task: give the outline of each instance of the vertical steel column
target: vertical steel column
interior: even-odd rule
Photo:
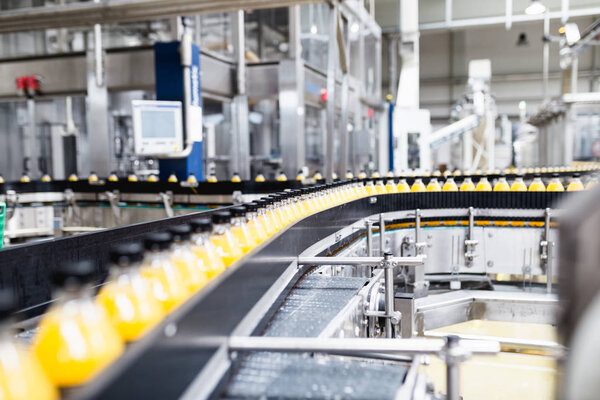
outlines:
[[[328,55],[327,72],[327,97],[326,108],[327,112],[326,135],[325,164],[325,177],[329,183],[333,178],[335,156],[334,152],[335,134],[335,101],[336,95],[335,90],[337,63],[336,25],[338,20],[338,7],[337,2],[330,6]]]
[[[280,123],[279,134],[283,164],[283,169],[287,176],[295,176],[297,171],[305,165],[305,137],[304,126],[305,122],[304,95],[304,65],[301,54],[301,37],[300,6],[296,5],[289,8],[289,59],[283,60],[279,63],[279,100]]]
[[[386,313],[385,324],[386,338],[393,338],[394,334],[393,330],[392,317],[394,314],[394,300],[395,296],[394,289],[394,271],[393,266],[390,260],[392,257],[392,253],[384,253],[383,255],[384,259],[383,264],[384,270],[385,300],[385,309]]]
[[[373,223],[369,220],[367,218],[366,225],[366,233],[367,237],[366,242],[366,252],[368,257],[371,257],[373,254],[372,250],[373,248],[373,240],[372,227]]]
[[[549,12],[547,8],[544,17],[544,27],[543,60],[543,102],[546,103],[550,100],[549,91],[549,64],[550,36],[550,21]]]
[[[105,79],[104,63],[105,53],[102,48],[102,31],[100,25],[95,25],[93,31],[88,33],[86,60],[87,68],[87,129],[89,156],[82,155],[82,160],[89,160],[89,165],[81,165],[83,170],[79,170],[79,174],[86,174],[94,170],[99,176],[107,176],[113,168],[112,161],[112,141],[109,134],[108,117],[108,94]]]
[[[233,39],[234,53],[236,64],[236,94],[233,99],[232,108],[232,125],[230,149],[230,162],[231,172],[238,172],[242,178],[246,180],[250,179],[250,156],[248,114],[248,101],[246,93],[246,74],[244,12],[243,9],[233,12]]]
[[[446,381],[447,387],[446,400],[460,400],[460,377],[459,370],[460,364],[456,357],[453,353],[459,350],[459,337],[452,335],[447,337],[446,352],[445,360],[446,364]]]
[[[379,239],[380,245],[380,253],[383,257],[386,253],[385,252],[385,223],[384,214],[380,213],[379,217],[380,229],[380,235]]]

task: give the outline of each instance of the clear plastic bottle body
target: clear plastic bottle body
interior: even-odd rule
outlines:
[[[502,191],[510,191],[510,186],[507,181],[505,177],[500,177],[494,186],[493,191],[497,192]]]
[[[386,192],[389,193],[398,193],[398,189],[393,179],[389,179],[386,184],[385,186],[386,188]]]
[[[244,254],[252,250],[257,244],[255,237],[251,235],[248,226],[245,216],[236,216],[231,218],[231,231],[233,236],[241,246]]]
[[[426,191],[426,187],[423,182],[420,178],[416,178],[411,188],[411,192],[424,192]]]
[[[461,192],[470,191],[475,191],[475,186],[470,177],[466,177],[461,184],[459,189]]]
[[[534,191],[541,192],[546,191],[546,188],[540,177],[535,177],[529,186],[528,191]]]
[[[226,267],[228,267],[243,256],[243,252],[240,245],[232,234],[229,223],[215,223],[213,226],[213,232],[211,235],[211,241],[216,248],[218,253],[221,257]]]
[[[50,381],[35,355],[15,340],[13,338],[13,333],[8,326],[8,322],[3,322],[0,326],[0,398],[14,400],[58,400],[59,397],[58,392]]]
[[[372,196],[377,194],[377,189],[373,181],[368,181],[365,186],[366,191],[368,196]]]
[[[528,190],[527,186],[523,180],[523,178],[521,177],[517,177],[513,182],[510,189],[512,191],[526,191]]]
[[[111,266],[108,283],[102,287],[96,298],[96,302],[105,309],[122,339],[127,342],[137,340],[161,320],[165,312],[161,302],[155,297],[149,282],[143,278],[140,273],[141,264],[133,264],[125,267],[115,265]]]
[[[217,249],[211,241],[209,232],[193,233],[191,240],[192,244],[191,249],[194,254],[201,264],[201,268],[205,271],[208,279],[210,279],[224,271],[226,268],[225,264]]]
[[[551,179],[546,188],[546,191],[553,192],[563,192],[565,189],[561,182],[560,181],[557,177],[555,177]]]
[[[121,355],[124,349],[123,343],[119,334],[113,326],[109,317],[105,310],[94,302],[92,295],[93,291],[90,285],[79,288],[60,291],[55,297],[59,300],[45,313],[40,322],[38,331],[34,340],[33,349],[45,372],[52,383],[59,387],[71,387],[83,384],[91,379]]]
[[[387,193],[387,189],[383,181],[384,180],[378,180],[375,185],[377,194],[385,194]]]
[[[490,183],[486,177],[485,176],[480,178],[475,188],[475,191],[492,191],[492,187]]]
[[[165,312],[168,312],[182,303],[188,298],[190,292],[179,269],[171,261],[170,253],[165,250],[155,250],[153,251],[148,251],[140,271],[143,278],[146,278],[152,289],[154,295],[161,303]]]
[[[568,185],[566,190],[569,191],[581,191],[585,189],[583,184],[579,177],[575,175],[571,180]]]
[[[442,190],[442,189],[437,179],[438,178],[431,178],[426,188],[426,191],[431,192],[438,192]]]
[[[458,187],[452,177],[448,177],[444,183],[444,184],[441,190],[446,192],[449,191],[458,191]]]
[[[182,241],[175,241],[171,250],[171,261],[179,271],[181,275],[189,293],[193,293],[203,287],[207,283],[208,278],[198,263],[197,258],[193,252],[190,243]]]
[[[259,207],[257,211],[257,223],[261,224],[266,233],[269,237],[276,233],[277,231],[275,224],[271,217],[269,213],[268,206],[266,204]]]
[[[403,179],[400,179],[398,184],[397,187],[397,191],[400,193],[406,193],[411,191],[411,189],[406,180],[407,179],[401,178]]]

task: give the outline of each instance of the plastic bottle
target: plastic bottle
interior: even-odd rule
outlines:
[[[159,182],[159,177],[157,175],[151,174],[150,174],[148,178],[148,182],[154,183]]]
[[[31,182],[31,179],[27,172],[25,171],[20,178],[20,182],[23,183],[27,183]]]
[[[426,191],[426,187],[422,181],[422,179],[420,178],[416,178],[412,186],[411,187],[411,192],[422,192]]]
[[[51,177],[49,174],[46,173],[41,177],[41,181],[46,183],[51,182],[52,182],[52,178]]]
[[[248,213],[246,214],[248,229],[250,234],[255,240],[257,245],[265,241],[268,237],[267,233],[264,228],[263,224],[258,221],[258,203],[254,202],[244,204]]]
[[[289,223],[288,216],[284,214],[282,200],[278,194],[277,194],[267,196],[271,201],[271,210],[277,222],[278,229],[282,229],[284,227]]]
[[[579,173],[575,173],[570,181],[570,182],[567,188],[567,191],[580,191],[584,190],[584,186],[580,178],[580,174]]]
[[[247,224],[246,215],[247,211],[246,206],[236,206],[229,209],[231,213],[231,233],[240,245],[244,254],[252,250],[257,244],[255,236],[251,235]]]
[[[68,178],[68,181],[72,182],[76,182],[80,180],[79,179],[77,175],[73,173],[74,174],[70,174]]]
[[[99,180],[98,176],[93,170],[88,177],[88,182],[91,183],[97,183]]]
[[[142,264],[141,273],[142,277],[148,280],[154,295],[161,303],[165,312],[168,312],[185,301],[190,293],[182,275],[179,269],[172,263],[170,251],[173,242],[172,235],[167,232],[149,233],[144,239],[145,258]]]
[[[595,175],[591,178],[589,179],[585,187],[586,190],[590,190],[594,188],[598,183],[597,177]]]
[[[269,237],[276,233],[277,229],[274,222],[271,214],[269,210],[269,201],[266,199],[261,199],[254,201],[258,204],[257,215],[257,222],[261,224],[263,228]]]
[[[171,248],[171,261],[178,270],[183,279],[189,293],[193,293],[201,288],[208,282],[208,278],[201,265],[198,264],[197,259],[191,248],[191,239],[192,229],[190,225],[184,224],[172,226],[168,229],[173,238],[173,244]]]
[[[276,180],[280,182],[284,182],[288,180],[288,179],[284,172],[283,171],[279,171],[277,175]]]
[[[108,313],[113,325],[119,333],[122,339],[127,342],[137,340],[160,321],[164,315],[164,310],[161,303],[154,295],[148,281],[141,277],[140,269],[143,258],[143,247],[139,242],[118,244],[111,249],[110,256],[111,265],[108,283],[102,287],[96,299],[98,304],[102,306]]]
[[[460,189],[458,189],[462,192],[469,191],[475,191],[475,186],[470,177],[465,177],[463,181],[460,186]]]
[[[5,182],[5,178],[4,180],[3,176],[0,175],[0,184],[4,184]]]
[[[108,177],[108,181],[111,182],[118,182],[119,180],[119,179],[115,171],[111,171],[110,175]]]
[[[192,228],[191,249],[199,261],[201,262],[203,271],[205,272],[209,280],[210,279],[224,271],[226,267],[216,248],[211,242],[210,237],[213,229],[212,222],[209,218],[197,218],[190,221],[190,224]]]
[[[358,178],[361,179],[366,179],[368,177],[367,173],[363,170],[361,170],[358,175]]]
[[[136,176],[134,173],[132,173],[128,175],[128,181],[131,182],[138,182],[139,178],[138,180],[137,174]]]
[[[320,171],[318,170],[317,170],[314,175],[313,178],[314,179],[318,181],[318,180],[322,180],[323,178],[323,177]]]
[[[263,174],[261,173],[259,173],[255,178],[255,182],[265,182],[266,180]]]
[[[351,170],[347,170],[345,175],[345,179],[348,180],[350,180],[354,178],[354,175]]]
[[[212,216],[213,230],[210,241],[214,244],[226,267],[228,267],[243,256],[243,252],[240,245],[231,233],[231,213],[227,211],[215,212]]]
[[[373,181],[368,181],[365,186],[367,193],[368,196],[373,196],[377,194],[377,190],[375,186]]]
[[[46,374],[54,385],[60,387],[71,387],[84,384],[105,368],[123,353],[124,346],[120,336],[112,324],[107,312],[93,300],[93,286],[95,274],[95,265],[90,261],[79,261],[65,264],[52,273],[52,280],[56,289],[53,297],[57,299],[40,321],[33,345],[33,349]]]
[[[558,173],[553,173],[550,181],[547,186],[546,191],[553,192],[563,192],[565,189],[560,180],[559,175]]]
[[[178,181],[178,179],[175,173],[173,172],[169,175],[168,180],[168,182],[171,183],[177,183]]]
[[[433,177],[434,178],[431,178],[426,188],[426,191],[431,192],[438,192],[442,190],[437,178]]]
[[[523,175],[519,174],[520,175],[517,175],[511,186],[511,191],[526,191],[528,190],[527,186],[523,180]]]
[[[534,175],[534,179],[532,181],[529,186],[528,191],[532,191],[543,192],[547,189],[541,179],[541,174],[538,173]]]
[[[448,176],[441,190],[446,192],[449,191],[458,191],[458,187],[455,182],[453,178],[450,176]]]
[[[481,177],[477,184],[476,188],[475,186],[475,191],[492,191],[492,187],[487,178],[488,177],[482,176],[484,177]]]
[[[303,181],[305,178],[304,174],[302,170],[299,170],[297,173],[296,180],[299,181]]]
[[[242,182],[241,176],[240,176],[238,172],[234,172],[231,178],[231,182],[234,183],[238,183]]]
[[[377,194],[386,194],[387,192],[387,190],[383,180],[377,180],[375,187],[376,189]]]
[[[397,191],[400,193],[406,193],[411,191],[411,189],[407,182],[405,178],[401,178],[397,186]]]
[[[502,176],[501,176],[498,180],[494,186],[493,191],[497,192],[510,191],[510,186],[506,179],[506,177]]]
[[[0,398],[14,400],[58,400],[58,393],[46,375],[36,356],[14,338],[15,334],[9,326],[13,323],[12,316],[17,310],[18,306],[15,294],[10,289],[1,289],[0,294]]]
[[[388,180],[385,186],[386,188],[387,193],[398,193],[398,188],[393,179],[388,179]]]
[[[194,173],[190,173],[187,179],[187,183],[189,183],[193,184],[198,183],[198,181]],[[210,175],[209,177],[209,182],[212,182]],[[216,181],[216,176],[215,178],[215,183]]]

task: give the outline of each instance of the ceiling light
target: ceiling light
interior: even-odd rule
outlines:
[[[350,29],[352,33],[357,33],[359,31],[360,27],[358,23],[354,22],[353,24],[352,22]]]
[[[546,11],[546,7],[542,4],[540,0],[532,0],[531,4],[525,9],[525,13],[528,15],[538,15],[543,13]]]
[[[314,24],[312,25],[311,25],[310,29],[310,33],[314,35],[316,35],[318,32],[317,26]]]

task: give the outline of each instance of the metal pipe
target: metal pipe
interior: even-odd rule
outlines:
[[[415,214],[415,243],[417,246],[420,242],[421,220],[421,216],[420,209],[416,209]]]
[[[384,277],[385,293],[385,305],[386,313],[385,326],[386,338],[393,338],[394,336],[392,321],[392,317],[394,313],[394,300],[395,296],[394,289],[394,273],[392,260],[394,256],[390,253],[384,253],[384,263],[385,273]]]
[[[451,357],[447,357],[446,362],[446,388],[447,386],[446,400],[460,400],[460,391],[459,384],[460,380],[459,367],[459,363]],[[447,348],[449,352],[453,351],[458,345],[458,338],[455,336],[449,336],[447,343],[448,343]]]
[[[550,22],[549,13],[548,9],[546,9],[544,21],[543,54],[543,72],[542,70],[543,78],[543,99],[544,103],[549,102],[549,62],[550,40]]]
[[[380,229],[379,237],[380,251],[381,256],[385,257],[386,253],[385,252],[385,223],[384,214],[380,213],[379,217]]]
[[[373,236],[372,227],[373,223],[369,220],[367,220],[366,223],[366,253],[368,257],[372,257],[373,241]]]
[[[262,351],[283,352],[309,352],[332,353],[350,355],[360,353],[409,354],[439,354],[445,347],[445,341],[441,339],[382,339],[360,338],[316,338],[294,337],[238,337],[234,336],[227,339],[228,351],[247,351],[258,352]],[[461,340],[460,347],[472,354],[497,354],[500,350],[499,342],[484,340]],[[207,340],[203,338],[203,342],[206,346]]]
[[[298,257],[297,261],[298,265],[377,265],[381,265],[385,259],[384,257]],[[392,262],[396,266],[409,266],[411,267],[423,265],[424,257],[420,256],[414,257],[391,257],[388,261]]]
[[[550,294],[552,293],[553,279],[553,263],[552,254],[554,246],[554,242],[549,241],[547,244],[547,249],[546,272],[546,280],[547,278],[546,291],[549,295]]]

